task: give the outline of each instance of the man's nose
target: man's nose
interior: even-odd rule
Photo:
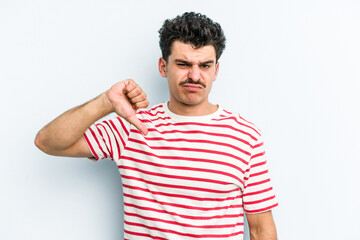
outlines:
[[[191,67],[189,71],[189,79],[194,80],[192,81],[196,82],[200,81],[201,77],[200,70],[198,66],[194,65],[192,66]]]

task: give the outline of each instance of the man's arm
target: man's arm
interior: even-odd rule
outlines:
[[[275,224],[272,215],[271,211],[266,212],[254,214],[246,214],[246,216],[248,223],[250,232],[250,236],[251,240],[277,240],[277,237]]]
[[[137,127],[143,134],[147,135],[147,129],[143,123],[136,117],[136,110],[140,108],[146,108],[149,104],[146,98],[146,94],[141,89],[134,81],[128,79],[116,84],[107,91],[96,98],[84,104],[69,110],[59,116],[44,127],[39,131],[35,139],[35,145],[41,150],[50,155],[78,157],[92,157],[92,155],[83,136],[84,132],[96,121],[106,115],[112,112],[116,112],[120,116]]]

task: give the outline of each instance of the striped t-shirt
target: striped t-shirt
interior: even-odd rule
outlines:
[[[106,158],[114,160],[122,177],[124,204],[124,239],[134,239],[243,239],[244,223],[244,213],[258,213],[273,209],[277,204],[268,173],[263,144],[259,130],[251,123],[245,120],[238,114],[227,111],[220,107],[215,113],[205,116],[179,116],[168,110],[167,103],[162,103],[148,110],[138,110],[137,117],[148,127],[148,135],[144,136],[135,127],[119,117],[92,125],[84,134],[86,140],[92,153],[96,160]]]

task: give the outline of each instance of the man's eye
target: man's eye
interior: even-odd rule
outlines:
[[[203,68],[207,68],[206,69],[210,68],[210,65],[207,65],[205,64],[200,66]]]
[[[189,65],[184,63],[183,63],[179,63],[176,65],[183,67],[187,67]]]

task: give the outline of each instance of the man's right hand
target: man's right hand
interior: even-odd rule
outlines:
[[[108,90],[105,95],[110,104],[111,104],[112,110],[127,121],[132,124],[140,131],[145,135],[147,135],[148,131],[146,127],[136,116],[136,110],[142,108],[146,108],[149,104],[148,100],[146,99],[146,95],[140,87],[131,79],[128,79],[117,83]]]
[[[149,103],[146,98],[146,94],[142,90],[133,80],[127,79],[116,84],[107,91],[96,98],[84,104],[71,109],[62,114],[44,127],[39,131],[35,139],[35,145],[41,150],[50,155],[77,157],[92,157],[91,153],[87,146],[85,139],[83,137],[84,132],[95,122],[99,119],[112,112],[115,112],[136,127],[145,135],[148,131],[144,124],[136,117],[136,110],[140,108],[146,108]]]

